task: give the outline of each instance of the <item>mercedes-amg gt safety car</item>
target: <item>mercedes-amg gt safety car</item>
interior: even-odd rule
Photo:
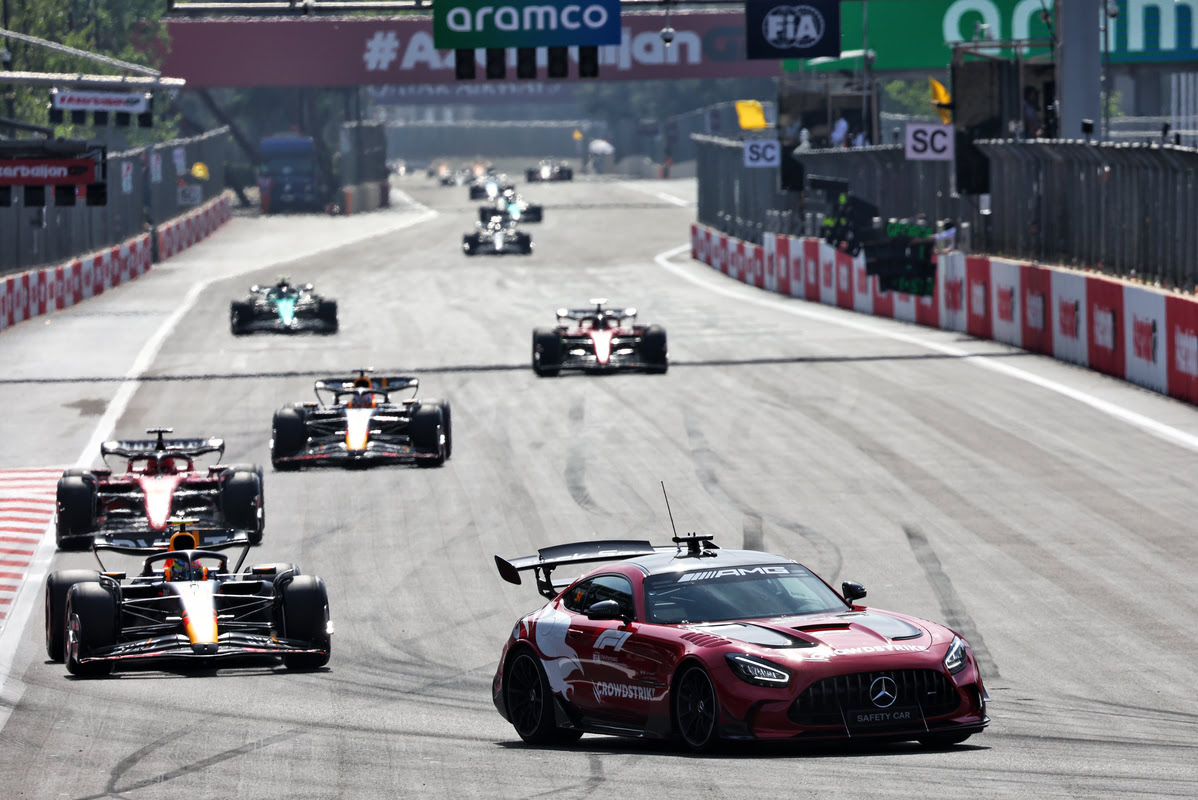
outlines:
[[[504,192],[492,202],[479,207],[479,222],[485,225],[495,216],[503,217],[505,221],[509,219],[517,222],[536,223],[542,222],[544,217],[544,210],[542,205],[529,203],[514,189],[509,189]]]
[[[508,180],[507,175],[497,174],[483,174],[468,186],[470,200],[488,199],[493,200],[502,195],[505,191],[515,189],[514,184]]]
[[[294,404],[275,411],[272,425],[271,460],[276,469],[284,470],[319,465],[354,466],[395,463],[413,463],[428,467],[441,466],[452,454],[451,404],[445,400],[426,400],[418,398],[419,379],[413,376],[371,376],[368,369],[361,369],[356,376],[322,379],[315,382],[316,402]],[[409,392],[405,398],[396,396]]]
[[[502,652],[492,688],[495,706],[527,743],[569,743],[585,732],[677,739],[695,751],[709,751],[722,740],[917,740],[932,747],[956,744],[987,727],[987,693],[971,646],[958,634],[940,624],[855,603],[867,594],[861,585],[844,581],[840,594],[805,567],[785,557],[762,552],[717,549],[708,536],[674,537],[675,547],[655,547],[644,541],[593,541],[542,548],[536,556],[495,560],[502,578],[518,585],[522,571],[534,570],[538,589],[550,602],[518,620]],[[563,587],[552,582],[552,572],[560,566],[609,561]]]
[[[259,331],[289,333],[308,332],[332,334],[338,331],[337,301],[322,297],[314,292],[312,284],[293,284],[285,277],[281,277],[277,283],[267,286],[252,285],[247,299],[232,302],[230,306],[230,329],[235,336]]]
[[[590,308],[576,309],[561,308],[557,312],[557,325],[552,328],[535,328],[532,337],[532,368],[538,376],[556,376],[563,370],[598,372],[624,370],[640,370],[652,373],[665,373],[668,369],[668,352],[666,330],[658,325],[644,325],[636,323],[637,310],[633,308],[605,308],[606,299],[594,298]]]
[[[566,162],[551,160],[542,160],[537,166],[526,169],[526,182],[573,181],[573,169]]]
[[[213,527],[239,529],[255,544],[261,541],[264,528],[263,474],[257,465],[226,465],[218,463],[226,445],[220,438],[195,439],[165,438],[172,428],[149,428],[146,433],[157,435],[155,439],[106,441],[100,445],[106,468],[68,469],[58,481],[56,497],[56,541],[60,550],[87,549],[97,533],[118,533],[151,541],[166,539],[171,521],[191,518]],[[216,464],[197,466],[196,460],[214,453]],[[124,460],[113,468],[111,460]]]
[[[69,673],[83,677],[106,675],[114,669],[152,666],[167,662],[209,662],[258,657],[281,659],[289,670],[312,670],[326,665],[330,657],[333,629],[325,584],[319,577],[304,575],[293,564],[273,563],[241,568],[251,545],[248,539],[180,525],[169,541],[147,547],[100,536],[92,546],[101,570],[72,569],[52,572],[45,581],[45,636],[47,656],[53,661],[65,662]],[[108,570],[100,556],[107,552],[145,556],[139,571],[134,575]],[[239,546],[245,548],[234,566],[221,551]]]
[[[486,223],[477,222],[475,231],[463,235],[462,246],[463,252],[469,256],[482,254],[501,255],[510,253],[528,255],[533,252],[533,243],[530,234],[517,229],[517,220],[493,213]]]

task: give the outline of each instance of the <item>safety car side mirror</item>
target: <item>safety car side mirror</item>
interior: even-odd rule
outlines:
[[[597,620],[611,620],[624,618],[619,603],[615,600],[609,599],[597,602],[591,605],[585,612],[588,619]]]
[[[867,593],[865,588],[859,583],[851,581],[844,581],[842,584],[842,593],[845,599],[850,602],[866,597]]]

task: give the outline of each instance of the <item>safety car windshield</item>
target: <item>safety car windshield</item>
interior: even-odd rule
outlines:
[[[844,611],[846,606],[843,600],[816,576],[800,564],[778,564],[712,567],[684,572],[653,575],[644,579],[644,594],[647,622],[663,624],[709,622],[780,617]]]

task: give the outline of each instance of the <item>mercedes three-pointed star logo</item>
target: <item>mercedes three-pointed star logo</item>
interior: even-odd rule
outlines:
[[[870,687],[870,698],[873,704],[879,708],[888,708],[896,702],[897,698],[897,686],[894,680],[888,676],[880,676],[872,681]]]

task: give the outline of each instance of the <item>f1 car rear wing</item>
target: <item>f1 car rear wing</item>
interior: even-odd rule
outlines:
[[[594,305],[589,308],[577,309],[559,308],[556,313],[558,320],[581,321],[588,318],[601,317],[634,318],[638,315],[636,307],[614,308],[603,308],[608,301],[604,298],[593,298],[588,301]]]
[[[165,438],[165,434],[173,432],[172,428],[149,428],[146,433],[157,434],[157,439],[123,440],[110,440],[101,444],[101,456],[132,457],[157,453],[194,457],[212,453],[223,455],[225,448],[224,440],[219,438]]]
[[[102,570],[107,571],[100,556],[100,552],[110,552],[119,554],[148,556],[167,552],[172,549],[171,542],[159,539],[148,539],[120,534],[109,534],[95,537],[92,548],[94,555]],[[241,547],[244,549],[233,571],[239,570],[247,555],[251,546],[249,538],[238,531],[229,529],[215,528],[210,529],[190,527],[185,530],[194,537],[195,547],[187,549],[215,552]],[[183,523],[176,528],[181,532],[188,523]]]
[[[656,547],[647,541],[629,540],[599,540],[552,546],[538,550],[538,555],[507,559],[495,555],[497,570],[505,581],[518,585],[522,583],[520,572],[534,570],[539,593],[552,600],[558,592],[551,580],[552,571],[557,567],[565,565],[622,560],[672,549]]]
[[[369,388],[376,390],[390,392],[419,387],[419,379],[414,376],[368,376],[363,373],[355,377],[344,377],[320,379],[315,381],[314,387],[317,392],[322,391],[338,392],[349,391],[355,388],[367,388],[365,382],[369,382]]]

